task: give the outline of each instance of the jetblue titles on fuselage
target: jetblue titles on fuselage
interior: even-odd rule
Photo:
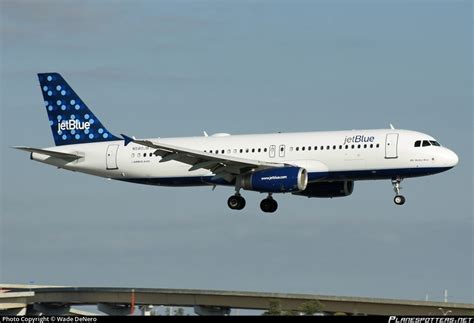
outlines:
[[[356,135],[349,137],[345,137],[344,142],[343,144],[358,143],[372,143],[375,141],[375,137],[373,136],[357,135]]]

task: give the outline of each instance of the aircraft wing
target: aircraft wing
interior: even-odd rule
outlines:
[[[254,160],[221,154],[213,154],[192,149],[174,146],[158,142],[154,142],[147,140],[143,140],[131,138],[122,134],[125,140],[126,145],[130,142],[156,149],[154,154],[162,157],[159,163],[175,160],[190,165],[189,171],[200,169],[207,169],[228,181],[232,181],[236,176],[252,170],[261,169],[281,167],[285,166],[284,164]]]

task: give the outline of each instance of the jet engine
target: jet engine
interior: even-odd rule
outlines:
[[[290,167],[271,168],[257,171],[243,175],[241,181],[241,187],[246,190],[258,191],[259,192],[274,193],[297,192],[305,190],[307,186],[308,178],[307,172],[304,168],[288,166]]]

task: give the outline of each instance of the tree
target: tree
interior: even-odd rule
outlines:
[[[323,307],[323,306],[320,302],[316,300],[311,300],[313,301],[309,301],[302,303],[299,307],[299,311],[305,315],[313,315],[317,313],[322,311]]]
[[[267,311],[262,314],[262,315],[271,316],[277,316],[282,315],[281,305],[279,301],[277,300],[273,300],[269,301],[269,307]]]

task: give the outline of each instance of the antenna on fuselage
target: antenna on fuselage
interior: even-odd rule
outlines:
[[[395,129],[393,125],[390,123],[390,127],[393,131]]]
[[[204,136],[207,137],[208,137],[208,133],[205,131],[203,131]]]

